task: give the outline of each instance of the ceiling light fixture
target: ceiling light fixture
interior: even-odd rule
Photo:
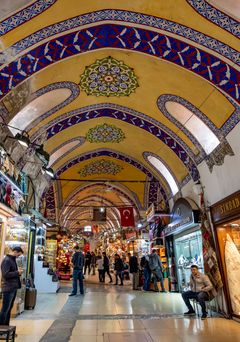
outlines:
[[[45,172],[43,173],[45,173],[52,178],[54,178],[54,172],[52,168],[48,168],[43,166],[42,170]]]

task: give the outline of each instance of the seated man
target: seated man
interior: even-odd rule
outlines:
[[[194,299],[198,301],[202,309],[202,320],[203,320],[207,318],[206,306],[205,301],[209,301],[209,296],[208,292],[212,290],[214,288],[213,287],[207,275],[205,275],[199,272],[198,267],[199,266],[193,265],[191,266],[191,270],[190,285],[191,291],[187,291],[182,293],[182,297],[189,311],[183,314],[187,316],[195,315],[195,312],[190,302],[190,299]]]

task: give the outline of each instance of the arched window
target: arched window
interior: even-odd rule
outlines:
[[[58,89],[54,89],[38,97],[29,103],[17,113],[9,123],[10,126],[16,127],[21,130],[25,130],[32,122],[45,113],[56,106],[62,103],[71,96],[71,90],[67,88],[62,88]],[[9,128],[14,136],[20,131],[13,128]]]
[[[192,134],[202,147],[208,156],[220,143],[219,139],[207,125],[200,118],[187,108],[183,105],[177,102],[173,101],[168,101],[164,104],[169,114],[175,119]]]
[[[164,177],[170,188],[173,196],[179,191],[179,188],[176,181],[171,173],[161,160],[156,156],[149,154],[148,154],[146,158],[151,165]]]

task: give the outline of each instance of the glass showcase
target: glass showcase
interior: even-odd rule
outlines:
[[[177,272],[179,291],[181,292],[187,288],[190,280],[191,270],[191,265],[198,265],[200,273],[204,271],[203,261],[202,246],[202,239],[201,230],[196,230],[198,231],[191,232],[185,235],[180,237],[176,237],[174,243],[175,247],[175,251]]]

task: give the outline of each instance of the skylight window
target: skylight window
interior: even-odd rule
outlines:
[[[165,105],[168,112],[186,128],[198,141],[208,156],[220,143],[219,139],[217,137],[204,122],[200,119],[192,112],[184,106],[176,102],[168,101]]]
[[[45,113],[59,104],[63,102],[69,97],[71,96],[71,90],[66,88],[62,88],[60,89],[56,89],[42,95],[38,97],[32,101],[19,111],[9,123],[10,126],[16,127],[21,130],[25,130],[32,122]],[[20,131],[13,128],[9,128],[14,136]]]
[[[170,187],[173,197],[179,190],[178,186],[174,178],[170,172],[164,164],[156,157],[149,155],[147,158],[149,162],[150,163],[159,171],[166,180]]]
[[[65,144],[59,148],[52,154],[51,153],[50,160],[48,166],[51,167],[58,159],[62,157],[68,152],[69,152],[82,143],[79,141],[81,140],[77,139],[76,140],[69,142]]]

